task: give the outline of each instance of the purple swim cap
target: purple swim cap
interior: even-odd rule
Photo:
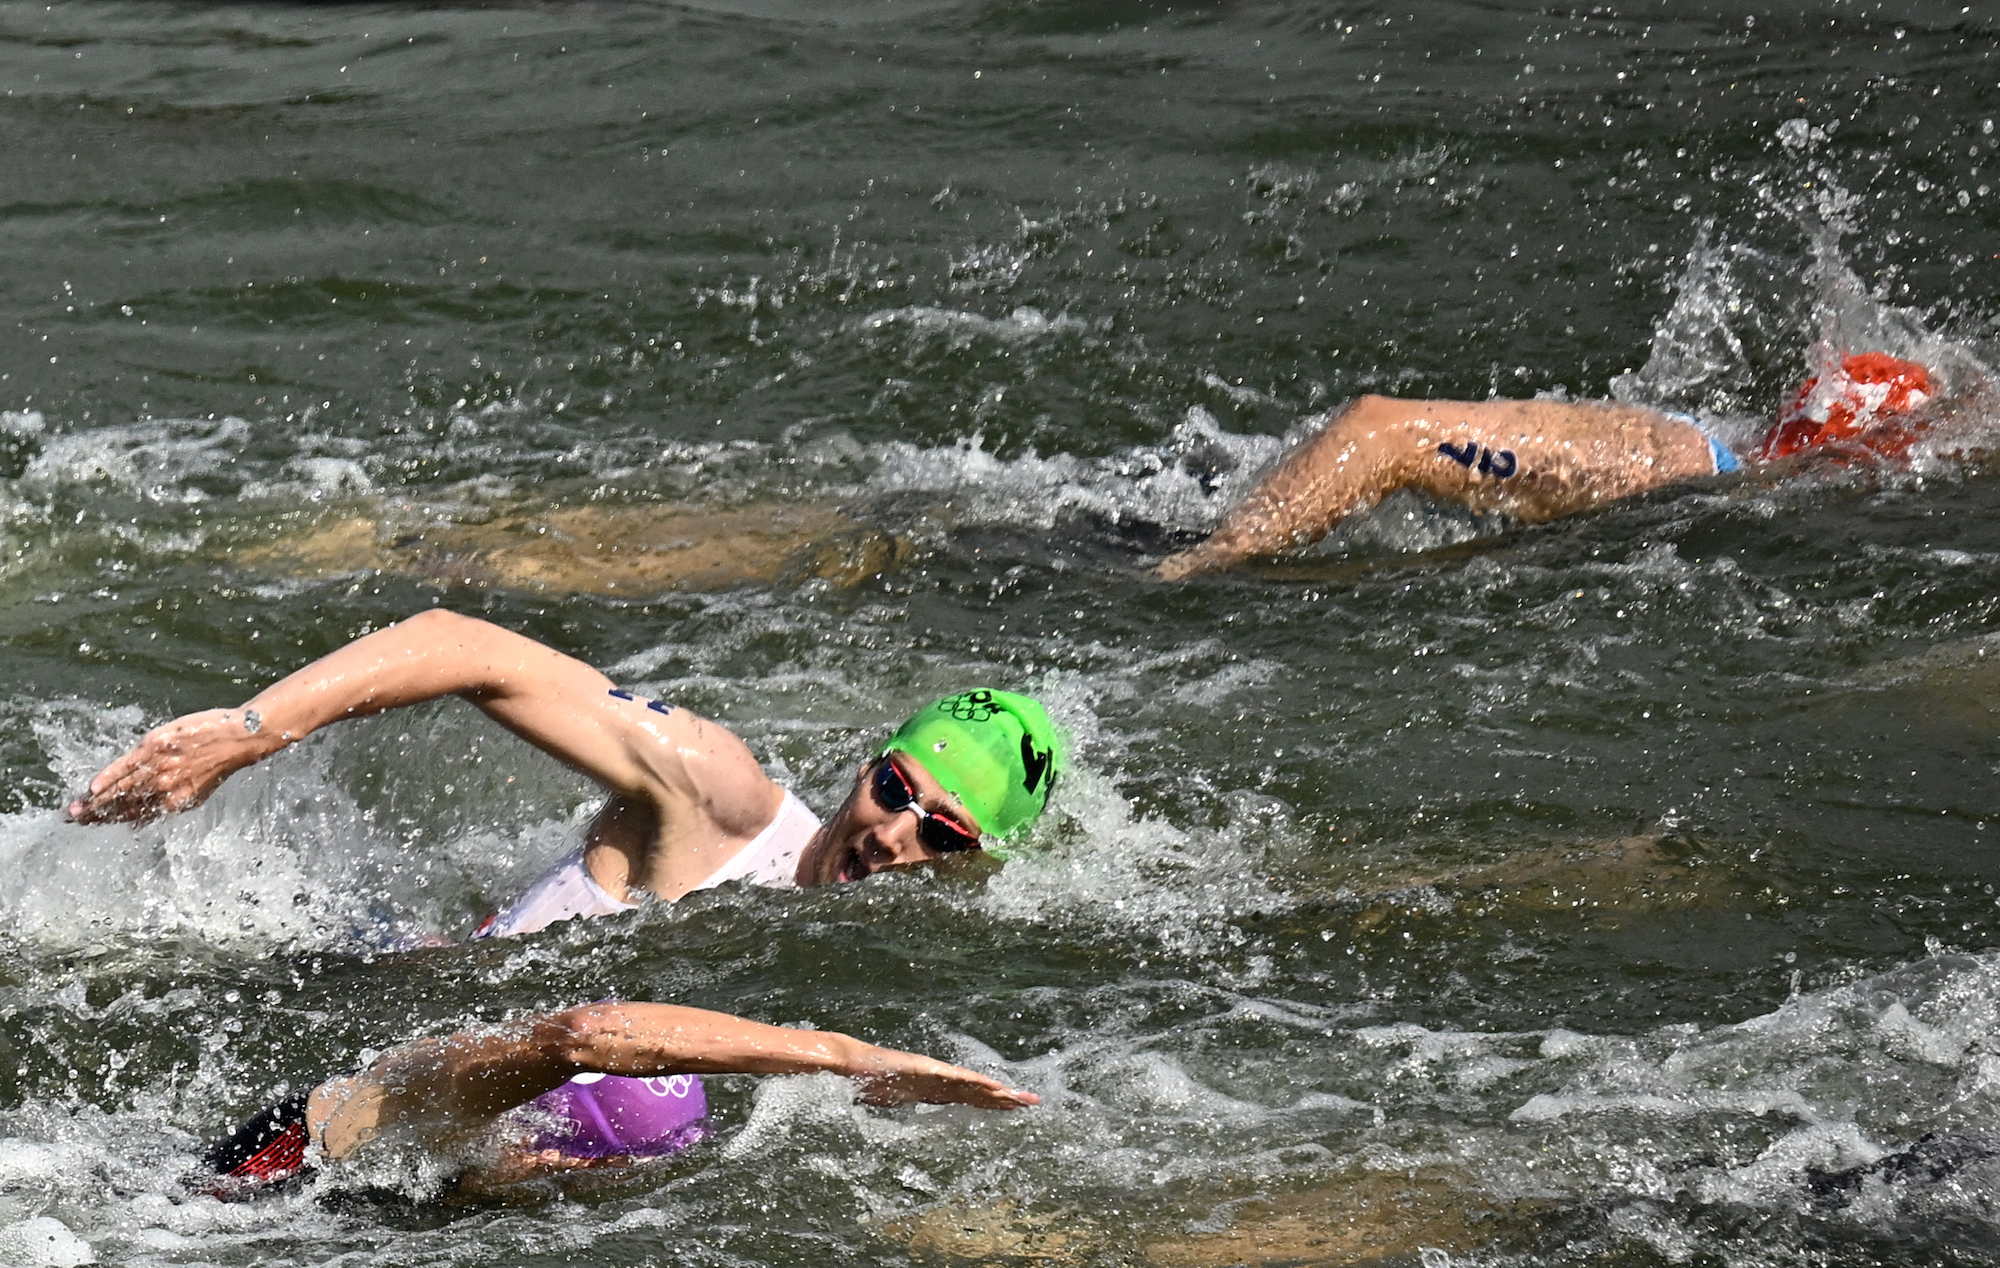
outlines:
[[[533,1100],[528,1108],[555,1121],[538,1131],[528,1146],[534,1150],[554,1150],[571,1157],[593,1159],[620,1156],[652,1157],[675,1153],[707,1137],[707,1103],[701,1079],[693,1075],[641,1078],[585,1073]]]

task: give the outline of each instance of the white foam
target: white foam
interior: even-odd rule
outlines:
[[[1178,529],[1204,529],[1212,525],[1243,484],[1277,455],[1283,443],[1275,437],[1226,433],[1206,411],[1192,407],[1163,447],[1137,447],[1099,458],[1029,453],[1007,459],[985,450],[983,436],[975,435],[947,447],[922,447],[894,441],[864,449],[869,471],[855,492],[865,494],[950,491],[953,518],[962,523],[1000,523],[1046,528],[1067,514],[1086,513],[1117,523],[1132,520]]]
[[[1112,1063],[1100,1071],[1108,1083],[1106,1101],[1129,1111],[1150,1115],[1192,1116],[1220,1120],[1259,1116],[1261,1107],[1230,1096],[1190,1075],[1178,1060],[1165,1053],[1148,1050]]]
[[[1536,1095],[1508,1115],[1515,1122],[1548,1122],[1573,1116],[1625,1113],[1668,1119],[1685,1118],[1719,1112],[1761,1116],[1777,1114],[1810,1120],[1814,1113],[1805,1098],[1795,1092],[1716,1093],[1699,1097],[1630,1093],[1607,1095]]]
[[[395,943],[417,934],[459,930],[474,911],[471,894],[506,897],[574,840],[577,814],[595,799],[513,825],[472,818],[458,825],[430,823],[423,843],[391,837],[344,780],[343,765],[366,755],[383,734],[408,726],[395,744],[430,743],[471,755],[445,776],[426,766],[395,773],[421,785],[423,797],[446,806],[490,800],[516,771],[534,778],[544,759],[506,738],[507,757],[489,766],[479,748],[490,728],[482,719],[446,712],[345,724],[231,777],[203,806],[147,825],[76,825],[54,810],[30,809],[0,816],[0,867],[15,881],[0,892],[0,933],[43,945],[85,946],[119,934],[189,933],[218,943],[349,945],[358,937]],[[75,788],[136,739],[142,724],[136,708],[99,709],[74,700],[31,705],[32,729],[64,787]],[[548,786],[576,794],[559,775]]]
[[[207,494],[188,482],[195,477],[215,474],[236,465],[252,433],[249,422],[229,416],[219,420],[163,419],[49,434],[23,474],[21,483],[28,486],[107,483],[118,489],[155,501],[189,503],[205,501]]]
[[[791,498],[803,470],[827,502],[913,493],[950,497],[950,522],[1046,528],[1065,515],[1084,514],[1187,531],[1205,530],[1284,446],[1277,437],[1226,433],[1206,410],[1194,405],[1161,444],[1135,446],[1097,457],[1029,452],[1004,458],[988,450],[978,431],[947,444],[857,443],[845,431],[803,427],[781,444],[746,441],[639,443],[607,438],[566,457],[605,481],[640,473],[665,497],[728,501],[770,498],[774,481]],[[40,525],[50,517],[48,498],[57,490],[102,484],[166,505],[205,503],[218,483],[234,480],[230,496],[240,505],[380,498],[383,470],[397,462],[397,451],[369,442],[308,432],[292,438],[293,453],[252,462],[244,457],[253,428],[244,420],[153,419],[76,431],[49,431],[39,415],[9,415],[11,428],[43,436],[22,478],[0,487],[0,523]],[[902,329],[949,340],[994,340],[1013,345],[1091,330],[1082,320],[1022,307],[999,319],[953,309],[916,306],[877,311],[862,322],[867,329]],[[399,497],[381,507],[385,521],[477,518],[490,503],[519,496],[516,481],[490,471],[463,483],[432,488],[421,502]],[[443,437],[427,437],[425,453],[441,465],[504,466],[512,455],[479,436],[490,407],[477,416],[457,415]],[[203,532],[145,543],[154,549],[198,549]]]
[[[59,1220],[46,1216],[38,1216],[0,1228],[0,1261],[23,1268],[77,1268],[99,1262],[90,1244],[74,1234]]]
[[[1244,944],[1245,938],[1235,922],[1247,914],[1284,910],[1290,900],[1268,886],[1257,870],[1262,854],[1259,825],[1240,816],[1220,830],[1190,833],[1156,817],[1142,817],[1106,778],[1081,765],[1067,775],[1058,801],[1059,823],[1039,826],[1031,840],[1045,845],[1014,860],[983,889],[978,903],[989,918],[1018,923],[1057,923],[1083,917],[1095,928],[1114,927],[1176,954],[1214,953]],[[1245,961],[1246,985],[1260,974],[1255,959]]]
[[[1839,1121],[1827,1123],[1810,1123],[1783,1134],[1749,1164],[1701,1176],[1696,1190],[1704,1201],[1766,1206],[1796,1198],[1801,1174],[1808,1170],[1838,1171],[1875,1162],[1886,1152],[1866,1138],[1855,1123]]]
[[[1259,391],[1230,383],[1211,371],[1203,374],[1201,381],[1205,385],[1221,392],[1233,402],[1240,405],[1266,405],[1277,404],[1275,398]]]
[[[9,1188],[31,1182],[52,1180],[66,1169],[64,1156],[54,1146],[10,1136],[0,1139],[0,1188]]]
[[[360,463],[349,457],[297,457],[287,464],[287,469],[298,474],[311,492],[313,500],[335,495],[350,496],[370,494],[376,491],[376,485]]]
[[[736,1162],[777,1145],[803,1125],[832,1125],[864,1129],[865,1116],[856,1103],[857,1088],[851,1081],[832,1074],[763,1079],[754,1093],[750,1118],[723,1148],[724,1161]]]
[[[1088,332],[1091,326],[1081,320],[1063,313],[1051,319],[1036,308],[1026,306],[1016,307],[1005,318],[990,318],[975,312],[919,305],[875,311],[861,320],[861,327],[872,332],[901,325],[921,334],[943,334],[960,341],[984,338],[1015,345],[1055,334]]]

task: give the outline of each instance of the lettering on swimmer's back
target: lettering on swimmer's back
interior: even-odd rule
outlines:
[[[684,1098],[689,1094],[693,1086],[692,1076],[678,1075],[667,1077],[649,1077],[642,1080],[643,1085],[655,1096],[665,1098]]]
[[[1518,459],[1512,451],[1487,448],[1469,441],[1459,446],[1440,442],[1437,452],[1470,469],[1476,465],[1479,472],[1504,481],[1518,472]]]
[[[663,701],[639,697],[632,693],[618,688],[612,688],[608,693],[611,697],[626,701],[644,704],[648,709],[661,714],[671,714],[676,707],[671,704]]]

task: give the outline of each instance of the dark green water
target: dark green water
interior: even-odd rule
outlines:
[[[1372,1218],[1396,1263],[1757,1264],[2000,1263],[2000,1166],[1816,1200],[1808,1172],[1860,1164],[1926,1134],[2000,1141],[1999,822],[2000,484],[1965,461],[1698,484],[1531,531],[1400,501],[1292,565],[1165,587],[1143,569],[1211,524],[1299,418],[1353,394],[1607,394],[1708,412],[1746,435],[1800,376],[1820,332],[1923,353],[1976,379],[2000,320],[2000,75],[1991,14],[1958,5],[987,2],[715,5],[0,4],[0,859],[0,1263],[384,1265],[1345,1262],[1295,1237]],[[976,679],[1042,691],[1081,741],[1081,765],[1032,860],[800,895],[732,891],[509,943],[394,954],[396,936],[460,932],[574,839],[588,790],[457,706],[339,728],[230,783],[204,810],[140,832],[64,825],[62,798],[153,721],[228,702],[354,635],[439,603],[514,626],[733,726],[812,804],[830,809],[864,746],[933,693]],[[422,1191],[403,1165],[240,1208],[189,1199],[178,1181],[199,1142],[280,1094],[407,1035],[615,993],[810,1022],[992,1068],[1046,1097],[1034,1114],[856,1110],[837,1084],[719,1080],[720,1139],[666,1165],[536,1206],[458,1211],[318,1200],[375,1179]],[[373,571],[299,576],[243,563],[245,549],[351,514],[401,526],[599,505],[737,506],[829,504],[915,549],[859,587],[803,579],[614,600]]]

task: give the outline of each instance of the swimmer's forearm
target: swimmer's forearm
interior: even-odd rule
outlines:
[[[1191,548],[1167,557],[1154,567],[1154,574],[1163,580],[1174,581],[1198,573],[1227,569],[1245,557],[1246,552],[1225,546],[1212,537]]]
[[[1227,515],[1206,545],[1230,560],[1285,551],[1314,542],[1344,517],[1372,507],[1403,480],[1405,460],[1411,451],[1410,420],[1422,414],[1407,402],[1379,396],[1362,396],[1285,454],[1257,488]]]
[[[663,1004],[606,1004],[586,1006],[555,1015],[550,1032],[562,1058],[579,1072],[597,1072],[641,1077],[682,1073],[805,1074],[827,1072],[846,1075],[865,1070],[879,1048],[837,1032],[783,1028],[709,1010]]]
[[[1358,499],[1339,489],[1290,488],[1302,482],[1290,478],[1277,488],[1279,472],[1229,513],[1210,537],[1190,549],[1168,557],[1154,571],[1164,580],[1175,580],[1199,572],[1223,570],[1249,557],[1279,554],[1308,544],[1324,535],[1339,518],[1374,502],[1375,498]]]
[[[605,718],[611,681],[591,666],[523,636],[473,618],[435,609],[354,641],[281,680],[236,709],[212,709],[176,718],[142,737],[138,744],[97,774],[67,811],[78,822],[142,821],[199,805],[228,777],[331,723],[450,695],[465,699],[530,742],[624,795],[643,798],[658,792],[663,782],[635,758],[625,732]],[[717,727],[712,747],[738,741]],[[739,756],[762,778],[744,749]]]
[[[1226,514],[1211,536],[1194,548],[1168,558],[1155,571],[1169,581],[1194,573],[1226,568],[1248,557],[1282,553],[1314,542],[1342,518],[1371,507],[1399,483],[1407,447],[1408,409],[1406,403],[1368,395],[1353,402],[1321,430],[1299,442],[1246,497]]]
[[[76,822],[142,821],[199,805],[230,776],[330,723],[456,693],[520,730],[508,715],[560,714],[569,702],[601,696],[610,680],[583,663],[495,625],[435,609],[356,640],[281,680],[236,709],[212,709],[179,717],[149,732],[137,745],[97,774],[67,809]],[[528,738],[578,763],[574,750],[537,733]],[[584,754],[605,762],[603,753]]]
[[[553,1018],[565,1038],[564,1059],[580,1070],[644,1077],[680,1073],[741,1073],[775,1075],[833,1073],[861,1084],[863,1098],[879,1105],[920,1101],[968,1104],[990,1109],[1011,1109],[1039,1103],[1035,1094],[1008,1088],[996,1079],[915,1053],[886,1048],[836,1032],[777,1027],[706,1010],[659,1004],[603,1004],[574,1009]]]
[[[364,1071],[327,1082],[315,1091],[326,1148],[336,1157],[398,1124],[437,1130],[474,1127],[584,1072],[640,1077],[706,1073],[792,1074],[829,1072],[856,1077],[880,1068],[882,1050],[841,1034],[774,1027],[707,1010],[650,1004],[598,1004],[521,1019],[491,1030],[418,1040],[390,1050]]]

